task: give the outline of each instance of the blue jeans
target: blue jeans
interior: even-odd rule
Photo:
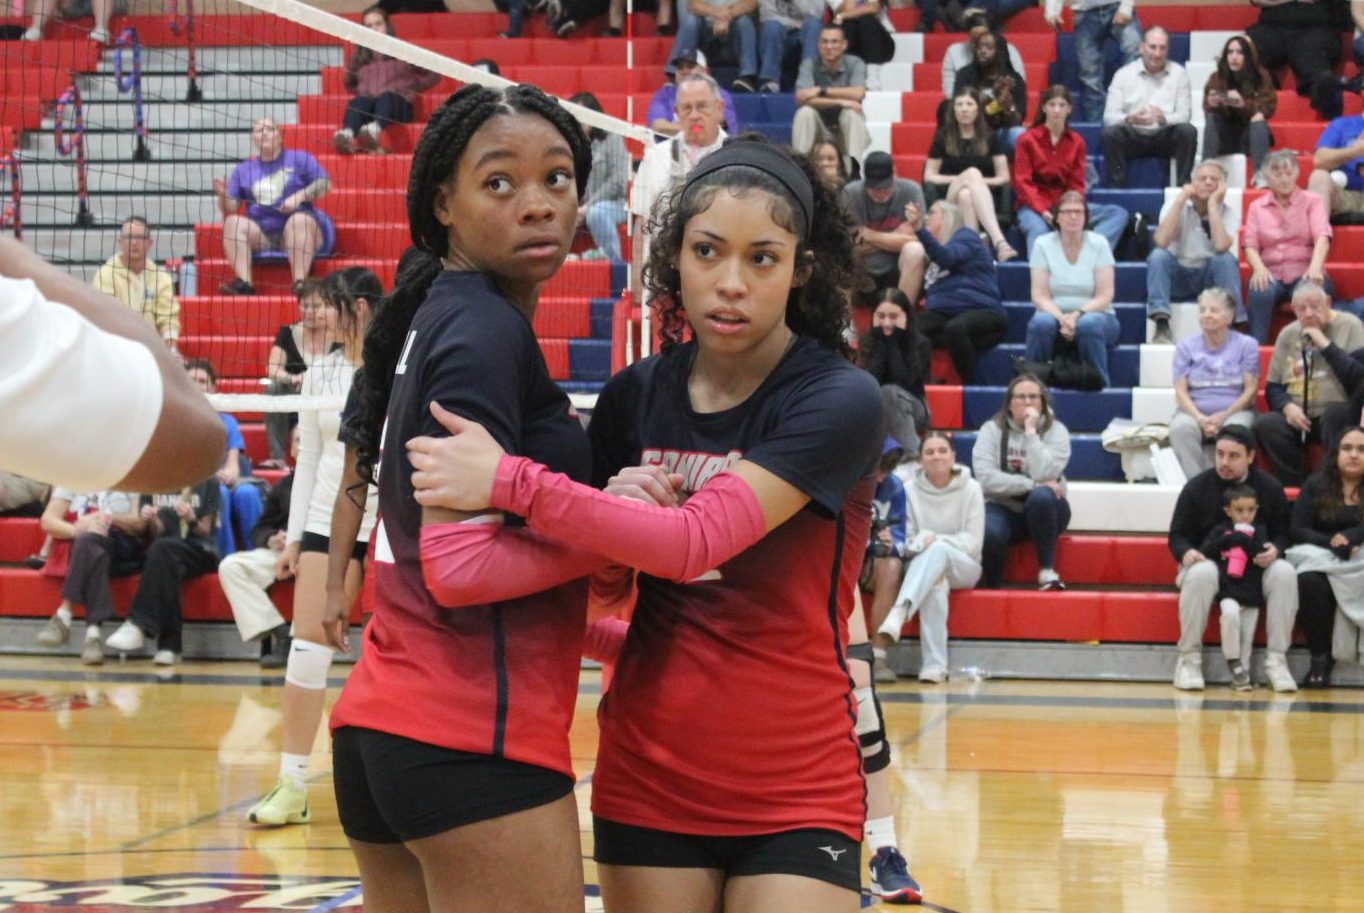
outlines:
[[[1116,42],[1120,48],[1123,65],[1137,59],[1141,42],[1141,27],[1135,14],[1126,25],[1118,26],[1112,22],[1120,4],[1116,3],[1076,13],[1073,26],[1082,92],[1081,104],[1082,120],[1089,122],[1101,121],[1104,106],[1106,83],[1104,78],[1105,46],[1108,39]]]
[[[672,49],[669,55],[669,61],[675,60],[698,49],[712,34],[710,20],[694,15],[688,10],[685,1],[677,4],[677,31]],[[753,15],[744,15],[732,21],[729,36],[731,42],[737,39],[739,54],[739,76],[755,76],[758,72],[757,29]],[[664,71],[671,74],[676,71],[670,62]]]
[[[238,543],[244,548],[248,546],[250,539],[250,532],[263,511],[263,504],[260,491],[250,479],[242,478],[231,488],[220,483],[220,493],[221,499],[218,535],[219,557],[226,557],[238,550]]]
[[[1119,205],[1088,202],[1090,221],[1090,229],[1105,237],[1111,248],[1116,250],[1129,220],[1129,213]],[[1026,240],[1027,254],[1030,258],[1033,247],[1037,239],[1053,230],[1037,211],[1022,205],[1018,211],[1018,225]]]
[[[1182,266],[1173,254],[1161,247],[1152,250],[1147,260],[1147,309],[1148,317],[1170,316],[1170,299],[1193,300],[1208,287],[1219,287],[1229,292],[1236,309],[1236,322],[1245,322],[1247,317],[1241,296],[1239,265],[1236,256],[1228,252],[1214,255],[1201,267],[1194,268]]]
[[[588,209],[585,220],[596,247],[607,254],[611,261],[616,262],[623,260],[617,228],[627,220],[627,210],[624,200],[607,200],[593,203]]]
[[[799,29],[789,29],[782,23],[775,21],[762,21],[760,31],[760,55],[761,61],[759,75],[762,82],[781,82],[782,64],[787,53],[799,46],[802,60],[817,57],[819,33],[822,27],[822,19],[807,16]],[[748,73],[741,68],[741,76]]]
[[[996,26],[1009,17],[1033,5],[1031,0],[975,0],[975,2],[966,5],[977,7],[984,10],[990,18],[992,24]]]
[[[1026,538],[1033,540],[1039,569],[1054,569],[1056,546],[1060,534],[1067,528],[1071,518],[1071,510],[1066,499],[1057,497],[1049,488],[1039,487],[1030,492],[1025,499],[1023,513],[1017,513],[998,503],[987,502],[982,557],[983,572],[981,586],[990,589],[998,588],[1003,580],[1008,546]]]
[[[1248,288],[1246,306],[1248,313],[1250,334],[1262,345],[1271,343],[1270,332],[1274,310],[1281,304],[1290,300],[1294,290],[1306,277],[1300,277],[1290,282],[1285,282],[1272,278],[1267,289],[1260,291]],[[1328,274],[1323,285],[1329,296],[1334,296],[1334,286]]]
[[[1110,311],[1085,313],[1079,319],[1075,339],[1082,361],[1098,370],[1106,387],[1111,385],[1108,369],[1108,349],[1116,345],[1118,341],[1120,328],[1118,318]],[[1051,361],[1053,348],[1059,329],[1058,319],[1039,309],[1031,318],[1026,331],[1025,356],[1029,361],[1046,362]]]

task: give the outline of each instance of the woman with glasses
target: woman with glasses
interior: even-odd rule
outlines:
[[[1050,212],[1056,230],[1040,238],[1030,252],[1031,296],[1037,310],[1029,322],[1026,335],[1026,359],[1033,362],[1051,362],[1057,339],[1074,344],[1082,361],[1096,369],[1105,387],[1111,384],[1108,368],[1108,350],[1118,342],[1119,322],[1113,311],[1115,275],[1114,257],[1107,241],[1098,233],[1086,230],[1088,208],[1083,194],[1073,190],[1063,193]]]
[[[1041,591],[1065,589],[1055,567],[1057,539],[1071,520],[1064,475],[1071,453],[1069,430],[1054,415],[1048,391],[1036,376],[1022,373],[1010,382],[1001,410],[981,427],[972,453],[973,473],[983,490],[986,499],[982,587],[997,588],[1002,584],[1008,545],[1027,538],[1033,541],[1039,570],[1037,580]]]

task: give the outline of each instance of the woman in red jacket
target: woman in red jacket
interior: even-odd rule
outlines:
[[[439,82],[439,75],[405,62],[376,53],[364,46],[355,50],[348,62],[344,79],[345,86],[354,96],[347,105],[342,128],[334,133],[333,142],[337,152],[347,156],[357,150],[381,154],[385,152],[379,140],[383,129],[388,124],[412,122],[414,114],[413,99]],[[394,34],[387,12],[381,6],[373,5],[362,13],[362,23],[365,27],[390,36]]]
[[[1044,91],[1032,127],[1019,138],[1015,151],[1014,170],[1014,191],[1018,206],[1018,225],[1025,235],[1029,257],[1036,239],[1055,228],[1050,211],[1063,192],[1073,190],[1084,194],[1086,182],[1086,143],[1080,135],[1069,128],[1068,121],[1073,109],[1071,94],[1065,86],[1057,84]],[[1117,205],[1088,202],[1091,224],[1087,227],[1103,235],[1115,249],[1130,217],[1125,209]]]

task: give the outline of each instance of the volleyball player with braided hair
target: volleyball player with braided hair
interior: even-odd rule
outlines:
[[[355,402],[341,436],[355,448],[360,476],[378,479],[380,518],[373,537],[373,610],[362,653],[332,713],[334,779],[340,820],[358,862],[367,911],[535,909],[581,913],[583,900],[580,840],[567,734],[576,700],[588,585],[579,569],[547,583],[534,560],[523,561],[501,580],[524,584],[520,592],[480,599],[477,592],[433,592],[423,578],[423,508],[415,502],[403,442],[417,435],[441,432],[427,407],[434,402],[487,425],[502,447],[584,480],[590,476],[591,448],[566,396],[551,379],[531,326],[542,284],[557,271],[570,250],[579,199],[590,172],[591,150],[583,129],[557,102],[526,84],[499,90],[469,84],[450,96],[430,118],[413,156],[406,201],[414,254],[406,258],[394,289],[368,330]],[[477,534],[497,529],[487,516],[456,525]],[[470,519],[468,515],[437,513],[442,520]]]
[[[733,141],[706,157],[656,209],[645,281],[661,309],[663,351],[618,373],[600,395],[589,431],[598,485],[632,476],[656,503],[613,497],[502,448],[485,428],[433,405],[431,410],[452,437],[421,437],[407,443],[419,503],[458,511],[493,508],[524,518],[530,531],[639,570],[637,603],[599,719],[601,737],[593,784],[595,855],[607,913],[700,910],[734,913],[826,913],[858,909],[865,788],[853,690],[845,657],[852,597],[870,527],[873,472],[884,436],[877,384],[848,360],[846,295],[854,265],[851,222],[808,164],[765,142]],[[443,580],[447,569],[429,560],[427,579]],[[445,535],[449,525],[426,527],[433,540]]]

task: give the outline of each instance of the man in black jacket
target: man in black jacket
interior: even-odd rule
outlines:
[[[285,573],[278,568],[278,560],[284,549],[294,474],[290,472],[272,486],[266,497],[262,513],[250,532],[251,550],[237,552],[222,561],[218,569],[219,580],[230,605],[243,642],[259,641],[270,637],[269,649],[262,653],[261,664],[262,668],[282,668],[286,663],[290,647],[290,628],[271,601],[267,591]],[[296,460],[298,449],[298,428],[291,435],[290,456]]]
[[[1260,506],[1256,521],[1265,524],[1269,542],[1252,560],[1264,570],[1262,588],[1266,604],[1268,646],[1264,670],[1270,686],[1278,692],[1294,692],[1297,686],[1287,667],[1286,657],[1298,608],[1296,572],[1282,556],[1289,544],[1290,512],[1283,488],[1275,478],[1253,467],[1254,444],[1250,429],[1228,424],[1216,434],[1214,467],[1191,478],[1177,500],[1168,539],[1170,550],[1181,568],[1175,582],[1180,589],[1180,623],[1179,656],[1174,675],[1174,687],[1186,690],[1203,690],[1202,643],[1212,605],[1218,589],[1218,565],[1198,550],[1210,531],[1223,517],[1223,490],[1241,482],[1254,488]],[[1258,613],[1242,610],[1243,622],[1253,628]]]

